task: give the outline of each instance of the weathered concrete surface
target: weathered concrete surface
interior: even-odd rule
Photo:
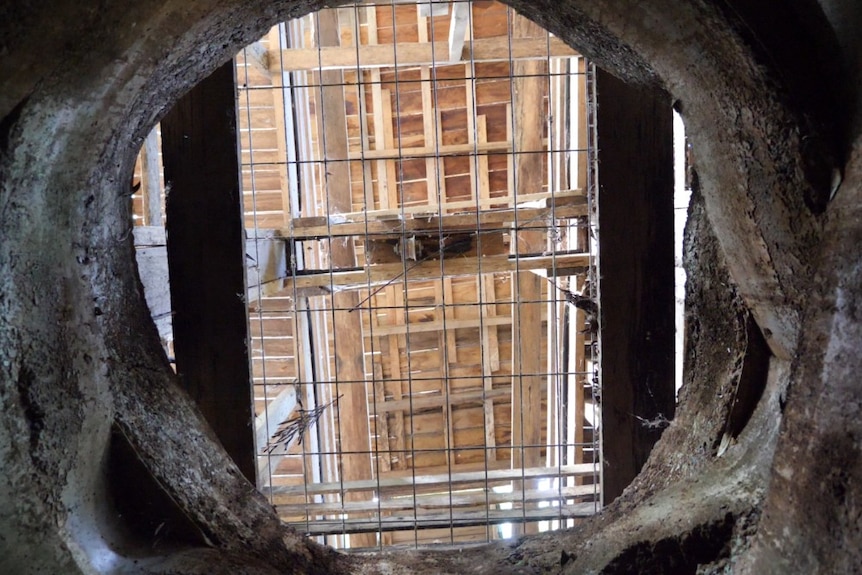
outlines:
[[[857,110],[861,13],[854,0],[788,0],[772,13],[770,3],[708,0],[533,1],[512,4],[628,80],[660,84],[677,99],[691,134],[706,211],[718,245],[708,261],[724,256],[733,288],[718,262],[712,271],[702,270],[703,312],[698,321],[721,333],[689,347],[690,385],[680,411],[641,476],[608,512],[570,532],[477,549],[347,557],[333,554],[280,527],[272,510],[240,476],[173,379],[146,311],[133,262],[127,189],[134,154],[150,128],[180,94],[276,21],[320,6],[312,2],[142,0],[133,4],[11,0],[0,5],[0,405],[0,573],[156,573],[245,572],[531,573],[552,572],[671,572],[698,564],[753,573],[862,571],[862,500],[860,350],[862,334],[858,308],[862,294],[862,151]],[[117,513],[109,491],[111,426],[167,497],[160,512],[184,515],[193,529],[186,539],[156,542]],[[748,350],[756,338],[747,327],[749,309],[773,355],[762,397],[723,446],[740,380]],[[791,65],[779,54],[784,45],[807,47]],[[836,167],[845,179],[830,202]],[[693,234],[709,252],[708,232]],[[722,309],[706,309],[723,301],[737,302]]]

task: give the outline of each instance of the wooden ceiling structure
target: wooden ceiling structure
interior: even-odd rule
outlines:
[[[269,34],[236,56],[239,143],[246,238],[249,328],[258,484],[289,525],[338,547],[481,541],[565,525],[597,511],[600,504],[594,388],[596,363],[588,316],[568,302],[566,290],[594,297],[595,247],[588,63],[566,45],[498,2],[434,2],[422,4],[391,2],[330,9],[274,27]],[[137,253],[149,302],[163,338],[170,341],[170,300],[165,289],[157,136],[145,145],[137,173],[144,185],[135,200]]]

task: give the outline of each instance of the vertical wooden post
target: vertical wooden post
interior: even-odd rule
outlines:
[[[247,347],[248,327],[245,303],[245,258],[236,121],[234,62],[227,62],[178,101],[162,122],[163,159],[166,183],[170,188],[167,204],[167,244],[177,371],[182,385],[195,401],[227,451],[250,482],[255,480],[253,421],[250,381],[250,367]]]
[[[627,85],[599,69],[596,79],[598,105],[599,193],[601,327],[603,459],[604,471],[603,497],[605,504],[615,499],[640,471],[663,429],[647,423],[673,417],[675,408],[674,369],[674,248],[672,114],[670,97],[662,91]]]
[[[513,311],[512,336],[513,371],[512,426],[513,467],[532,467],[544,464],[541,452],[542,428],[545,421],[542,409],[542,393],[546,383],[540,343],[544,335],[542,327],[542,291],[545,280],[534,273],[525,270],[516,273],[515,292],[516,307]],[[513,140],[515,180],[514,205],[518,203],[521,196],[541,192],[544,181],[543,158],[544,153],[543,132],[545,117],[544,97],[547,92],[548,69],[547,60],[532,60],[512,63],[514,91],[512,107],[514,123]],[[512,22],[512,38],[542,37],[547,34],[542,27],[515,13]],[[517,254],[536,252],[536,246],[544,243],[544,234],[533,230],[517,232],[514,244]],[[523,532],[530,533],[538,532],[536,524],[532,523],[523,527]],[[516,482],[515,489],[528,489],[527,485]]]
[[[358,293],[354,291],[333,293],[332,299],[335,334],[335,362],[339,384],[337,394],[342,396],[338,403],[340,436],[342,456],[342,480],[347,481],[372,479],[371,445],[365,376],[364,349],[360,311],[353,311],[360,302]],[[321,86],[319,119],[323,136],[323,152],[326,160],[325,177],[328,210],[334,214],[352,211],[350,172],[347,160],[348,154],[347,127],[343,72],[339,70],[325,70],[320,73]],[[322,47],[341,45],[337,9],[326,9],[318,13],[318,45]],[[357,265],[352,238],[329,240],[330,259],[333,268],[352,267]],[[374,533],[350,534],[350,546],[354,548],[375,546],[377,541]],[[345,501],[366,501],[371,499],[371,491],[346,494]]]
[[[144,201],[144,208],[143,213],[145,226],[162,226],[161,205],[161,190],[159,156],[159,137],[157,129],[154,127],[145,139],[141,152],[142,174],[142,189]]]

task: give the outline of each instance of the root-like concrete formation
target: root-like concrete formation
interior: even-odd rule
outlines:
[[[509,3],[626,81],[661,85],[672,95],[691,136],[702,198],[693,204],[687,241],[689,333],[686,382],[678,414],[635,483],[603,513],[574,530],[477,548],[339,555],[281,526],[272,509],[235,468],[174,380],[146,308],[134,265],[127,188],[135,154],[147,132],[181,94],[276,22],[320,8],[322,3],[303,0],[146,0],[132,4],[10,0],[0,8],[0,417],[0,573],[664,573],[848,573],[862,570],[862,390],[858,376],[862,367],[862,145],[857,114],[862,10],[854,0],[790,0],[781,4],[735,0],[544,0]],[[149,505],[132,505],[139,494],[152,494]]]

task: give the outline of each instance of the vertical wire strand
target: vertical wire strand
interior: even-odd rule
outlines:
[[[493,377],[486,374],[486,369],[490,374],[490,366],[486,365],[485,341],[481,335],[486,328],[482,305],[483,282],[488,281],[483,275],[481,258],[483,238],[480,215],[481,207],[479,188],[481,180],[479,154],[478,112],[476,66],[474,50],[470,50],[469,65],[469,74],[465,73],[465,83],[469,81],[469,89],[471,93],[472,108],[466,112],[472,115],[473,119],[472,150],[472,159],[474,170],[474,183],[476,190],[477,209],[475,209],[477,265],[477,301],[479,305],[479,340],[480,354],[482,410],[483,429],[487,429],[489,423],[486,412],[485,406],[488,400],[485,385],[486,378],[490,376],[493,386]],[[485,506],[486,540],[491,541],[490,495],[491,491],[489,477],[489,465],[490,447],[487,442],[487,434],[483,439],[483,475]],[[468,13],[469,20],[468,25],[471,32],[471,40],[473,40],[473,12],[471,7]],[[490,281],[495,281],[492,273]]]
[[[259,263],[260,259],[259,249],[257,238],[259,234],[256,187],[256,176],[252,127],[247,51],[244,50],[244,65],[243,69],[246,104],[245,108],[248,134],[249,167],[252,202],[252,214],[255,238],[255,263],[258,273],[258,281],[257,290],[258,302],[262,302],[262,294]],[[261,348],[261,373],[264,398],[264,412],[266,429],[269,429],[267,370],[266,352],[264,340],[263,319],[263,307],[259,303],[257,312],[258,318],[258,325]],[[272,482],[273,470],[271,457],[268,453],[266,457],[267,465],[267,472],[269,476],[269,501],[273,503]],[[255,394],[254,370],[252,361],[252,401]],[[259,469],[258,460],[259,446],[255,446],[256,455],[255,460],[255,467]],[[243,226],[245,229],[245,214],[243,214]],[[240,164],[242,160],[240,155]]]
[[[363,74],[360,59],[360,53],[361,35],[359,22],[360,18],[359,5],[355,3],[352,8],[354,15],[354,40],[356,63],[355,69],[360,137],[360,159],[363,175],[362,179],[363,197],[366,203],[363,218],[363,222],[366,241],[366,247],[363,253],[364,259],[368,262],[367,241],[369,234],[369,220],[368,211],[374,209],[374,205],[367,206],[368,191],[366,185],[365,171],[368,167],[365,151],[366,125],[362,120],[365,107],[365,96]],[[381,414],[377,412],[377,394],[376,377],[374,367],[375,356],[374,347],[374,323],[373,318],[375,310],[369,299],[368,316],[372,386],[371,384],[373,416],[375,424],[375,441],[371,444],[372,453],[369,454],[374,462],[374,472],[377,490],[378,547],[382,548],[383,534],[382,494],[380,480],[380,417],[388,417],[385,411]],[[370,290],[370,276],[366,276],[368,285]],[[363,314],[364,307],[357,311]],[[367,377],[368,370],[366,367],[365,372]],[[373,203],[373,190],[371,199]],[[369,9],[375,9],[372,5]]]
[[[415,422],[413,402],[413,382],[411,352],[409,291],[408,274],[409,270],[405,258],[402,257],[402,270],[401,285],[405,318],[405,353],[407,364],[408,402],[410,414],[410,452],[411,464],[410,462],[413,506],[413,519],[414,547],[419,547],[418,526],[416,476]],[[400,118],[401,101],[397,44],[398,40],[396,0],[389,0],[393,26],[393,71],[395,94],[395,117]],[[400,180],[400,197],[399,206],[401,221],[405,220],[404,174],[402,124],[399,120],[396,137],[397,155],[399,159],[400,172],[395,184],[397,191]],[[406,242],[406,233],[402,231],[402,242]]]
[[[509,59],[510,120],[512,139],[511,143],[512,165],[512,198],[514,227],[515,259],[515,269],[512,275],[513,301],[513,319],[517,313],[518,349],[513,349],[513,353],[517,353],[520,358],[517,365],[519,373],[513,374],[513,379],[517,379],[519,404],[517,407],[522,415],[524,412],[523,389],[523,340],[521,336],[521,310],[520,267],[520,251],[518,244],[517,231],[519,227],[518,202],[519,171],[518,167],[519,155],[523,152],[518,149],[517,135],[519,126],[515,113],[516,103],[516,97],[515,82],[519,79],[516,75],[516,66],[513,55],[513,36],[515,24],[515,13],[513,9],[507,6],[507,47]],[[523,416],[519,420],[520,425],[518,430],[512,430],[513,434],[518,433],[519,437],[518,448],[520,452],[521,492],[521,517],[522,529],[526,529],[526,511],[524,497],[526,452],[524,442],[525,438]]]
[[[318,60],[317,73],[317,84],[320,106],[315,106],[315,113],[321,115],[318,124],[320,132],[318,136],[320,158],[317,163],[323,167],[322,190],[325,199],[324,203],[327,234],[327,253],[329,282],[328,309],[332,326],[336,325],[336,303],[334,297],[334,272],[332,258],[332,247],[333,243],[331,218],[332,208],[327,174],[329,163],[327,156],[326,127],[326,117],[322,103],[325,97],[322,55],[320,11],[314,13],[315,31],[317,56]],[[338,473],[339,495],[342,508],[341,518],[343,539],[347,541],[346,514],[344,510],[346,491],[344,483],[344,453],[342,437],[342,416],[340,403],[336,401],[335,406],[337,454],[336,460]],[[341,379],[337,365],[335,371],[330,377],[334,375],[335,397],[339,397]],[[338,330],[332,329],[332,349],[336,351],[338,344]]]

